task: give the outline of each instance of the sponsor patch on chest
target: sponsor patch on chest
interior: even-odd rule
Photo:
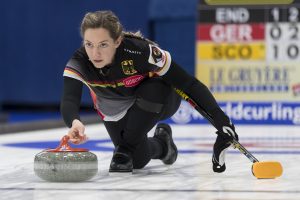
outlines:
[[[124,83],[125,87],[133,87],[139,84],[144,78],[144,76],[140,75],[133,75],[135,76],[131,76],[126,78],[122,81]]]

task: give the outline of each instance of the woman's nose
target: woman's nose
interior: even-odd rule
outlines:
[[[93,56],[97,56],[102,54],[101,53],[99,49],[100,48],[93,48]]]

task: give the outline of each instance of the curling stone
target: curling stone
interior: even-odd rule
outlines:
[[[71,148],[68,142],[69,138],[68,136],[64,136],[61,141],[59,146],[55,149],[47,149],[39,153],[35,156],[34,163],[34,171],[37,176],[44,180],[52,182],[76,182],[85,181],[90,179],[96,175],[98,171],[98,165],[97,156],[86,149],[80,148]]]

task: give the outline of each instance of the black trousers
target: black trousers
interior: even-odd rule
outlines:
[[[163,146],[157,139],[147,136],[147,133],[161,120],[171,117],[177,110],[180,104],[181,100],[180,96],[176,93],[172,87],[164,82],[159,76],[155,78],[150,78],[142,82],[137,89],[135,95],[136,93],[137,98],[141,98],[149,102],[156,104],[163,104],[162,108],[160,112],[151,112],[149,108],[144,108],[137,102],[130,108],[125,116],[120,120],[115,122],[105,121],[104,124],[115,147],[119,145],[125,147],[131,151],[133,156],[133,168],[138,169],[142,168],[153,158],[160,158],[163,151]]]

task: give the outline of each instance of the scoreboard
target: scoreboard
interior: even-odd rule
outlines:
[[[206,4],[205,1],[200,0],[198,4],[198,9],[196,41],[196,77],[208,86],[225,112],[237,123],[256,124],[287,124],[300,125],[300,4],[294,3],[283,5],[232,5],[228,6],[224,5],[219,6]]]

